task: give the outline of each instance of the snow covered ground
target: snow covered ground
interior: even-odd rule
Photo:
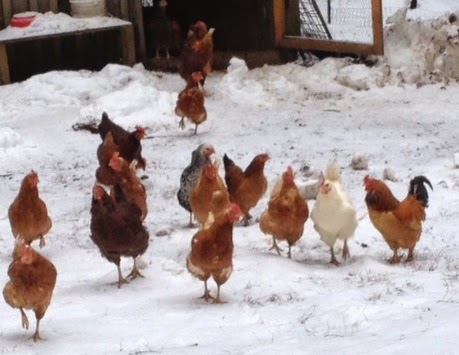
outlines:
[[[421,354],[452,354],[458,352],[459,278],[459,238],[456,225],[459,215],[459,170],[454,164],[454,154],[459,152],[459,85],[439,69],[438,81],[430,79],[428,70],[420,69],[411,45],[402,52],[392,51],[372,69],[345,59],[326,59],[309,68],[295,63],[249,70],[241,60],[233,59],[227,72],[212,73],[206,82],[208,120],[200,126],[196,137],[191,135],[192,124],[183,132],[174,113],[176,97],[185,84],[178,75],[146,71],[141,65],[131,68],[111,64],[99,72],[52,72],[35,76],[24,82],[0,87],[0,146],[2,151],[0,181],[0,286],[6,283],[13,241],[6,211],[17,193],[23,176],[33,169],[39,173],[41,197],[46,201],[54,225],[41,252],[57,266],[58,278],[52,302],[41,324],[42,342],[35,344],[31,339],[35,322],[33,313],[28,312],[32,330],[22,330],[19,312],[0,301],[0,352],[20,354],[147,354],[154,353],[177,354],[392,354],[406,352]],[[295,169],[298,185],[308,183],[304,167],[321,170],[333,159],[341,166],[343,184],[357,207],[360,223],[350,244],[351,259],[338,267],[329,264],[329,250],[307,220],[304,235],[292,250],[292,260],[268,250],[272,239],[261,232],[256,220],[248,227],[237,224],[234,230],[234,272],[222,289],[223,306],[199,300],[204,285],[187,272],[185,261],[195,229],[187,229],[188,215],[178,204],[176,197],[181,171],[189,162],[192,150],[205,141],[214,145],[219,159],[226,153],[243,167],[257,154],[267,152],[272,156],[265,168],[270,187],[289,164]],[[131,129],[139,123],[147,128],[148,138],[143,143],[146,168],[149,213],[145,221],[150,233],[150,246],[142,258],[144,278],[134,280],[120,289],[112,284],[117,278],[116,267],[103,258],[89,237],[91,192],[97,165],[96,150],[101,138],[84,131],[73,131],[72,124],[98,120],[104,110],[119,124]],[[434,184],[424,228],[413,263],[390,265],[385,261],[391,254],[387,244],[371,224],[365,207],[362,180],[367,173],[380,179],[384,169],[391,168],[399,181],[387,183],[400,199],[406,195],[409,179],[422,173]],[[349,164],[357,153],[369,157],[369,170],[354,171]],[[252,212],[256,219],[267,206],[266,195]],[[121,260],[124,273],[131,269],[131,259]],[[210,280],[210,290],[214,293],[217,286]],[[427,46],[432,42],[418,42],[419,46]],[[402,46],[398,43],[390,42],[386,46]],[[307,201],[311,211],[315,200]]]

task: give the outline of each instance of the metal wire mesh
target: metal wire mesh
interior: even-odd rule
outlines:
[[[331,34],[317,5],[315,0],[299,0],[299,4],[300,26],[301,35],[306,37],[318,39],[332,39]]]

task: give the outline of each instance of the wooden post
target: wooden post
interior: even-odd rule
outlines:
[[[130,66],[136,65],[135,43],[133,25],[132,25],[127,25],[122,27],[120,31],[121,37],[121,47],[123,60],[123,64]]]
[[[58,0],[49,0],[50,10],[51,11],[54,13],[58,13],[59,12],[58,7]]]
[[[30,11],[34,11],[38,12],[39,11],[38,4],[38,0],[29,0],[29,5]]]
[[[6,28],[9,24],[12,17],[12,12],[11,1],[9,0],[2,0],[3,10],[4,21],[4,25]]]
[[[285,34],[285,0],[273,0],[274,17],[275,37],[275,41],[276,45],[279,45],[283,38]]]
[[[10,79],[9,66],[6,45],[2,43],[0,43],[0,84],[4,85],[6,84],[10,84]]]
[[[373,54],[380,55],[384,55],[383,23],[382,4],[382,0],[372,0],[372,8],[373,40]]]

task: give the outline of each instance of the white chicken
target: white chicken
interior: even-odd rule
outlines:
[[[319,233],[321,240],[325,242],[330,248],[331,256],[331,263],[338,266],[339,262],[336,260],[333,248],[337,239],[342,239],[344,243],[342,255],[344,261],[350,256],[347,240],[353,235],[358,223],[356,211],[351,200],[341,185],[341,180],[339,168],[335,163],[330,163],[327,168],[323,179],[320,184],[319,192],[311,213],[311,218],[314,223],[315,230]]]

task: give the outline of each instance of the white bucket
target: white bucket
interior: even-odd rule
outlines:
[[[71,13],[73,17],[83,18],[84,17],[105,16],[106,14],[105,0],[70,0],[71,9]]]

